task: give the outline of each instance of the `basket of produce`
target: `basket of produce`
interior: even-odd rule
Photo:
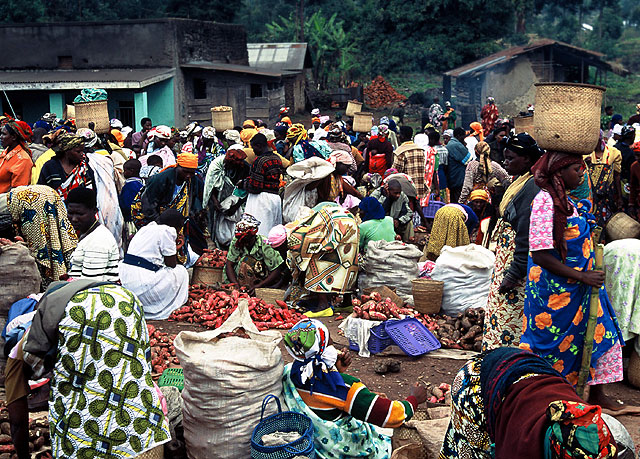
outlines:
[[[263,300],[268,304],[276,305],[278,301],[284,301],[284,296],[286,291],[281,289],[263,288],[255,288],[255,296]]]
[[[193,275],[191,283],[196,284],[214,285],[222,283],[223,275],[223,271],[226,261],[227,252],[219,249],[215,249],[211,250],[205,249],[203,254],[194,266]]]
[[[76,128],[89,128],[89,123],[94,123],[94,131],[98,134],[105,134],[110,132],[110,122],[108,110],[108,100],[98,100],[100,101],[82,102],[74,102]]]
[[[371,354],[376,354],[381,352],[394,343],[385,329],[385,323],[381,323],[381,324],[371,328],[370,331],[370,337],[367,346]],[[356,342],[350,339],[349,340],[349,348],[354,351],[359,352],[360,348]]]
[[[601,105],[605,88],[600,86],[571,83],[557,83],[536,83],[534,137],[541,148],[548,150],[578,154],[590,154],[594,149],[599,139]]]
[[[534,116],[519,116],[514,118],[514,128],[516,134],[522,133],[526,133],[533,134],[534,130]]]
[[[169,368],[164,370],[158,381],[157,385],[160,387],[170,386],[177,387],[181,392],[184,387],[184,374],[182,368]]]
[[[439,312],[441,308],[443,295],[444,283],[445,282],[420,278],[412,280],[412,290],[414,301],[414,308],[424,314],[434,314]]]
[[[234,129],[233,111],[232,107],[228,106],[217,106],[211,108],[212,126],[219,132],[226,130]]]
[[[640,223],[639,223],[631,217],[622,212],[618,212],[606,223],[606,231],[607,235],[611,241],[625,239],[638,238],[640,235]]]
[[[407,354],[411,356],[418,356],[440,348],[441,345],[437,338],[417,319],[409,317],[398,321],[389,321],[385,323],[385,328],[393,342]]]
[[[315,458],[314,437],[314,431],[311,419],[304,414],[291,411],[282,411],[279,399],[273,395],[268,395],[263,401],[261,418],[259,423],[253,431],[251,437],[251,459],[291,459],[296,457]],[[264,418],[265,409],[271,400],[275,400],[278,408],[278,413]]]
[[[354,114],[353,129],[356,132],[368,132],[372,130],[373,124],[373,113],[369,112],[358,112]]]
[[[363,103],[356,100],[349,100],[347,104],[346,110],[345,112],[346,116],[350,117],[354,117],[355,113],[360,112],[362,108],[363,104]]]
[[[384,321],[393,318],[399,319],[403,316],[410,315],[414,312],[407,308],[400,308],[389,298],[383,298],[378,292],[374,292],[370,295],[363,295],[361,299],[355,299],[352,301],[353,307],[353,312],[356,317],[362,318],[368,320],[379,320]]]
[[[483,329],[485,317],[485,312],[483,308],[469,308],[465,312],[457,314],[456,316],[443,316],[437,319],[437,334],[442,346],[446,348],[457,349],[472,350],[478,352],[482,350]]]

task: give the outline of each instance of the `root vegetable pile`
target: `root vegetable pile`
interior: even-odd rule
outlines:
[[[430,387],[429,391],[431,395],[428,400],[429,402],[434,403],[449,403],[451,395],[450,394],[451,390],[451,386],[447,383],[443,383],[438,386]]]
[[[471,350],[479,352],[482,350],[482,342],[484,318],[485,313],[483,309],[479,308],[477,309],[467,309],[464,313],[460,313],[456,316],[442,316],[437,318],[436,322],[438,326],[437,335],[441,343],[443,348]]]
[[[408,316],[414,316],[418,311],[405,308],[399,308],[389,297],[382,299],[379,292],[374,292],[370,295],[363,295],[361,299],[353,299],[353,313],[358,317],[369,320],[377,320],[384,321],[393,318],[401,319],[401,315]]]
[[[378,108],[390,105],[395,102],[406,100],[406,97],[396,91],[383,77],[379,75],[364,89],[365,101],[368,106],[372,108]]]
[[[250,315],[259,331],[270,329],[288,329],[292,327],[300,320],[304,318],[300,313],[289,308],[285,302],[278,300],[276,305],[268,304],[264,300],[250,296],[246,293],[233,289],[230,294],[223,290],[216,290],[209,287],[196,285],[191,287],[187,304],[172,313],[168,320],[194,323],[198,323],[207,328],[212,329],[220,327],[237,307],[239,299],[244,298],[248,299]]]
[[[203,254],[197,262],[196,266],[212,267],[217,268],[224,268],[227,258],[227,252],[216,248],[212,250],[205,249]]]
[[[156,374],[160,374],[172,365],[179,365],[179,361],[176,356],[176,352],[173,343],[176,335],[170,335],[161,331],[156,329],[153,325],[147,324],[150,339],[152,366],[152,372]]]
[[[51,458],[51,448],[49,424],[46,415],[42,415],[44,416],[29,420],[29,450],[34,458]],[[4,406],[0,410],[0,459],[11,459],[15,452],[15,448],[12,442],[8,411]]]

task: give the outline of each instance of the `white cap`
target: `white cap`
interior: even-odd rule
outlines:
[[[620,124],[615,124],[613,128],[612,129],[612,135],[614,134],[621,135],[623,126]]]

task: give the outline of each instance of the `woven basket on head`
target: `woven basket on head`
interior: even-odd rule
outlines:
[[[442,304],[443,290],[444,282],[421,278],[412,280],[412,290],[414,301],[414,309],[424,314],[435,314],[439,312]]]
[[[363,104],[364,103],[354,100],[349,100],[345,112],[346,116],[350,117],[354,117],[355,113],[360,112],[362,108]]]
[[[609,239],[613,241],[623,239],[629,239],[638,238],[640,235],[640,223],[639,223],[631,217],[622,212],[618,212],[606,223],[606,232]]]
[[[102,100],[100,101],[84,102],[74,103],[75,115],[75,120],[77,128],[89,128],[89,123],[93,122],[95,124],[94,131],[98,134],[104,134],[110,132],[110,122],[108,110],[108,100]]]
[[[514,118],[514,128],[516,134],[523,133],[527,133],[533,136],[534,130],[534,116],[519,116]]]
[[[598,141],[600,128],[600,116],[604,87],[583,84],[567,83],[537,83],[535,101],[535,123],[533,136],[541,147],[547,150],[579,154],[589,154],[593,151]]]
[[[230,130],[234,128],[233,113],[232,107],[226,106],[219,106],[211,108],[212,124],[216,131],[221,133],[226,130]]]
[[[373,125],[373,113],[369,112],[358,112],[354,113],[354,117],[353,128],[355,132],[368,132],[372,129]]]

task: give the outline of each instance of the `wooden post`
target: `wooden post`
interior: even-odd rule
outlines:
[[[581,398],[583,396],[591,365],[591,358],[593,349],[593,345],[599,305],[599,288],[592,287],[589,314],[586,331],[584,337],[584,341],[581,366],[579,372],[577,388],[577,393]],[[603,264],[603,255],[604,245],[598,243],[595,247],[595,270],[602,270]]]

